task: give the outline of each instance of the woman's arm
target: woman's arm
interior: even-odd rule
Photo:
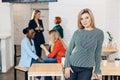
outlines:
[[[23,52],[24,50],[26,54],[29,54],[27,55],[31,57],[36,60],[39,58],[33,51],[32,53],[32,50],[30,48],[30,47],[27,43],[26,41],[22,41],[21,45],[21,49],[24,49]]]
[[[64,64],[65,70],[65,77],[67,80],[70,76],[71,71],[73,74],[73,71],[70,64],[70,57],[73,50],[75,46],[75,40],[77,31],[75,32],[74,33],[72,37],[69,45],[67,49],[65,61],[65,66]]]
[[[75,31],[72,37],[68,47],[66,53],[65,65],[64,66],[65,68],[70,67],[70,60],[69,60],[72,52],[75,46],[75,42],[76,36],[77,31]]]
[[[43,33],[44,29],[42,20],[39,20],[40,28],[41,26],[40,31],[42,31]]]
[[[35,31],[35,27],[33,26],[35,26],[32,19],[31,21],[30,19],[28,26],[29,27],[34,29]]]
[[[49,52],[45,46],[46,45],[42,44],[39,46],[46,52],[44,53],[49,53]]]
[[[41,27],[38,27],[35,21],[36,20],[30,20],[28,26],[28,27],[32,28],[36,31],[40,31],[41,29]]]
[[[52,50],[48,55],[49,58],[51,58],[55,57],[60,50],[60,49],[62,45],[60,41],[58,41],[54,43],[55,44],[51,46],[53,47]]]
[[[97,41],[97,47],[95,53],[95,69],[94,73],[97,74],[101,74],[100,65],[101,60],[101,56],[102,46],[104,38],[104,33],[102,31],[98,34],[97,38],[98,36]]]

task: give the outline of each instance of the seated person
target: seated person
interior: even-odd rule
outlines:
[[[29,68],[33,62],[37,63],[36,62],[40,63],[41,62],[41,58],[39,58],[36,54],[36,53],[33,40],[31,39],[33,39],[35,34],[34,29],[30,28],[28,28],[28,27],[24,29],[23,32],[26,36],[22,41],[21,44],[21,56],[20,61],[18,66],[20,67]]]
[[[31,39],[33,39],[35,34],[34,29],[30,28],[29,29],[28,27],[24,29],[23,32],[26,36],[22,41],[21,44],[21,56],[20,61],[18,65],[19,67],[28,68],[30,67],[32,63],[40,63],[42,59],[37,56],[36,53],[33,40]],[[40,79],[40,77],[36,77],[39,79]]]
[[[61,63],[61,60],[64,55],[65,57],[66,48],[64,43],[60,37],[58,31],[56,30],[52,30],[50,31],[49,32],[49,36],[50,40],[52,43],[50,52],[46,49],[43,48],[45,51],[46,52],[46,56],[48,56],[48,58],[43,58],[42,61],[44,63]],[[45,80],[51,80],[53,79],[49,76],[47,76],[46,75]]]
[[[43,58],[43,60],[42,61],[46,63],[52,62],[52,60],[58,60],[55,62],[60,63],[61,63],[61,59],[64,55],[65,57],[66,48],[65,48],[63,43],[61,39],[57,30],[53,30],[49,31],[49,36],[50,40],[52,43],[51,47],[51,51],[50,52],[48,51],[44,51],[46,52],[46,56],[48,56],[48,58]]]

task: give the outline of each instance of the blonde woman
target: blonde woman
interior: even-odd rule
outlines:
[[[43,58],[42,61],[44,63],[61,63],[62,56],[65,56],[66,50],[63,43],[60,38],[59,32],[56,30],[52,30],[50,31],[49,32],[49,36],[50,40],[52,43],[50,53],[49,51],[44,49],[46,53],[46,56],[48,56],[48,58]],[[51,80],[53,79],[49,76],[47,76],[46,75],[45,80]]]
[[[41,57],[41,53],[42,49],[44,46],[43,45],[45,42],[43,34],[44,29],[43,26],[42,20],[40,18],[41,12],[38,10],[34,10],[34,13],[33,11],[32,17],[29,23],[29,27],[34,29],[35,33],[35,36],[33,40],[34,40],[35,47],[37,56]]]
[[[90,9],[85,9],[81,10],[78,16],[78,30],[75,31],[73,35],[68,48],[66,52],[65,67],[65,76],[66,80],[91,80],[92,73],[93,69],[93,66],[95,66],[94,75],[95,78],[99,80],[102,79],[100,67],[101,55],[102,44],[103,42],[104,36],[103,31],[95,27],[94,18],[92,13]],[[72,50],[75,49],[74,51]]]
[[[48,55],[48,58],[52,59],[56,59],[57,64],[58,63],[61,63],[61,60],[62,56],[66,56],[65,55],[66,50],[60,38],[59,34],[57,30],[53,30],[49,31],[49,36],[50,40],[52,43],[50,52],[46,51],[45,50],[47,57]],[[47,60],[43,59],[44,62],[47,62],[51,60]]]

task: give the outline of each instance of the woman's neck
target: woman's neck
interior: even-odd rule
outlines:
[[[56,24],[56,26],[57,26],[61,24]]]
[[[32,45],[33,45],[31,40],[32,39],[27,37],[32,47]]]
[[[29,39],[31,46],[33,45],[31,39]]]
[[[87,27],[83,29],[87,30],[93,30],[95,28],[89,27]]]
[[[51,42],[54,44],[58,39],[54,40]]]
[[[34,19],[37,24],[38,24],[38,19],[36,18]]]

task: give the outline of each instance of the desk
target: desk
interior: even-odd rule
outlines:
[[[48,63],[44,64],[40,63],[42,64],[32,64],[32,65],[28,71],[28,80],[30,80],[30,78],[31,76],[33,80],[34,80],[34,77],[37,76],[61,76],[61,80],[64,80],[63,69],[61,64],[57,63],[53,63],[47,64]]]
[[[106,66],[103,66],[101,63],[101,67],[102,75],[105,76],[120,76],[120,64],[118,68],[117,66],[116,68],[115,63],[114,61],[108,61]]]

